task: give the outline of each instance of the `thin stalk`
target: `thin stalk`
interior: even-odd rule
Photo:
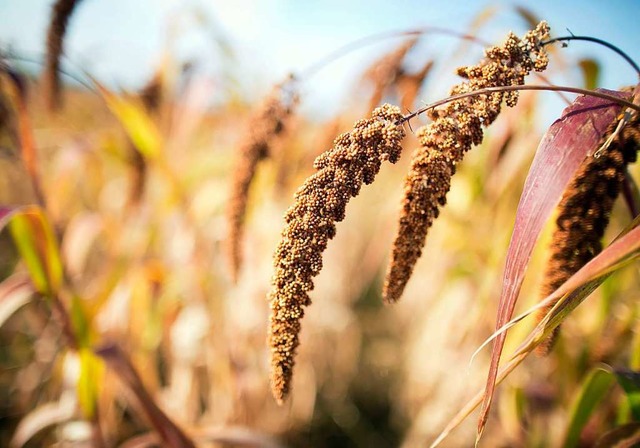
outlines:
[[[630,213],[632,218],[640,215],[640,192],[637,185],[632,177],[627,170],[623,184],[622,190],[624,199],[627,204]]]
[[[486,95],[491,93],[512,91],[529,90],[546,91],[565,92],[579,94],[596,97],[608,100],[634,110],[640,113],[640,106],[628,101],[602,92],[567,86],[551,86],[529,85],[518,85],[516,86],[502,86],[490,87],[451,96],[434,102],[429,104],[410,114],[404,116],[397,124],[400,125],[417,116],[431,109],[453,101],[480,95]]]
[[[633,59],[618,47],[606,41],[594,37],[586,36],[575,36],[566,36],[554,38],[540,44],[543,46],[548,45],[557,42],[563,42],[575,40],[592,42],[606,47],[610,49],[625,59],[634,69],[640,78],[640,68]]]
[[[316,62],[299,72],[295,79],[308,78],[314,75],[324,67],[356,50],[382,40],[390,38],[406,36],[414,36],[424,34],[437,34],[446,35],[474,42],[486,47],[488,43],[474,36],[445,28],[430,26],[408,30],[397,30],[373,34],[356,40],[341,47],[331,52]]]

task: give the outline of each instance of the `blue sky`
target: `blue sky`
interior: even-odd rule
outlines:
[[[66,53],[75,66],[82,67],[109,85],[133,88],[142,85],[155,69],[167,49],[179,59],[195,61],[199,70],[206,73],[233,66],[243,89],[251,95],[258,95],[289,72],[301,70],[333,50],[356,39],[378,32],[434,25],[465,31],[480,12],[491,8],[497,12],[490,22],[477,33],[486,40],[499,43],[510,29],[520,35],[528,26],[514,11],[514,5],[522,5],[550,23],[554,35],[566,35],[568,31],[603,38],[622,48],[636,61],[640,61],[640,34],[637,30],[637,19],[640,15],[640,0],[580,1],[545,0],[512,2],[502,1],[356,1],[234,0],[82,0],[69,28]],[[0,0],[0,44],[26,56],[42,56],[51,0]],[[365,64],[397,44],[398,40],[388,40],[362,49],[328,67],[308,81],[310,93],[325,101],[337,100],[350,88]],[[584,42],[575,42],[562,52],[572,61],[585,56],[598,58],[604,66],[601,81],[603,87],[614,88],[636,82],[636,75],[621,58],[605,49]],[[457,44],[451,40],[429,35],[424,40],[422,51],[431,56],[446,54]],[[230,60],[219,42],[225,42],[233,55],[233,64],[220,62]],[[472,54],[468,62],[476,61],[478,54]]]

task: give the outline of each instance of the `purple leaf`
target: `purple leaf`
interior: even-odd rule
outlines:
[[[517,211],[515,224],[507,254],[497,318],[496,329],[500,328],[510,320],[516,303],[532,251],[544,225],[553,210],[560,200],[566,186],[586,156],[594,153],[607,127],[616,117],[620,110],[620,106],[609,101],[589,96],[581,96],[576,99],[573,104],[565,109],[562,116],[551,125],[539,145],[533,162],[528,174]],[[500,358],[507,333],[503,333],[494,340],[489,371],[482,408],[478,424],[478,435],[481,435],[487,420],[493,396]],[[621,92],[597,89],[604,92],[624,99],[629,95]]]

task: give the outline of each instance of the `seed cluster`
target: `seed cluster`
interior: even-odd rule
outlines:
[[[66,32],[69,19],[75,8],[81,0],[57,0],[53,6],[53,10],[47,36],[47,48],[46,63],[44,73],[44,90],[47,107],[51,110],[57,109],[61,103],[61,92],[59,76],[60,60],[63,50],[64,37]]]
[[[488,126],[495,120],[500,112],[503,100],[509,106],[515,106],[519,92],[497,92],[486,95],[479,95],[451,102],[444,107],[432,110],[429,114],[434,121],[417,132],[420,145],[413,153],[410,170],[405,181],[405,190],[401,214],[383,289],[383,298],[389,302],[395,302],[400,298],[422,251],[428,230],[439,214],[439,210],[446,202],[446,194],[457,165],[472,146],[480,144],[483,138],[482,126]],[[485,59],[477,65],[459,68],[457,73],[468,80],[451,88],[451,95],[475,91],[483,88],[499,86],[523,85],[525,76],[532,71],[543,71],[548,63],[547,54],[539,43],[548,36],[549,28],[546,22],[541,22],[535,30],[528,32],[521,40],[511,32],[503,46],[490,47],[485,52]]]
[[[237,162],[233,172],[230,198],[227,210],[227,220],[229,228],[227,251],[232,277],[235,283],[242,264],[242,243],[244,231],[244,223],[248,200],[249,189],[256,172],[258,164],[269,155],[276,138],[284,133],[297,103],[298,98],[295,93],[285,92],[284,86],[276,86],[272,92],[268,95],[254,112],[249,120],[248,127],[245,138],[239,145]]]
[[[398,88],[402,110],[410,110],[414,108],[414,104],[420,90],[425,79],[433,67],[433,61],[428,61],[417,73],[409,73],[403,72],[399,77],[396,83]]]
[[[129,192],[128,203],[129,207],[138,205],[144,194],[146,183],[147,185],[148,170],[147,163],[142,154],[135,147],[131,141],[129,141],[129,149],[128,156],[131,169],[131,186]],[[140,100],[146,111],[150,115],[156,115],[162,103],[162,77],[158,71],[151,79],[138,93]]]
[[[406,55],[416,44],[418,39],[414,37],[404,43],[372,64],[370,68],[364,72],[363,79],[370,81],[373,85],[374,89],[369,104],[369,109],[373,109],[381,100],[387,90],[395,83],[400,81],[404,76],[403,62]]]
[[[624,180],[627,165],[636,161],[637,153],[640,148],[640,120],[637,112],[616,135],[607,149],[597,156],[588,156],[582,164],[570,182],[561,200],[555,229],[552,237],[551,252],[541,289],[541,296],[546,297],[553,292],[602,250],[601,240],[607,227],[614,202],[620,191]],[[549,352],[559,331],[557,326],[554,334],[538,348],[538,354],[545,354]],[[600,143],[602,144],[612,135],[618,123],[616,119],[608,128]],[[551,303],[537,314],[540,321],[556,303]]]
[[[277,401],[282,404],[289,391],[296,348],[299,343],[300,321],[304,314],[303,307],[311,303],[308,292],[313,289],[313,277],[319,273],[322,267],[322,254],[329,240],[335,236],[336,228],[335,223],[344,220],[346,205],[351,198],[358,195],[362,184],[372,183],[384,160],[395,164],[401,153],[401,142],[405,135],[402,126],[397,124],[402,117],[399,108],[386,104],[375,109],[370,118],[357,121],[352,130],[337,137],[334,142],[334,147],[318,157],[313,164],[317,172],[308,178],[295,194],[295,202],[285,214],[286,225],[274,257],[275,271],[272,290],[269,295],[271,312],[269,334],[272,367],[271,376],[272,391]]]

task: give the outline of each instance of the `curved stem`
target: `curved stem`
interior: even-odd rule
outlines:
[[[1,59],[11,60],[23,62],[40,65],[44,65],[43,61],[38,59],[35,57],[29,57],[18,55],[14,53],[6,53],[0,55],[0,65],[2,65]],[[94,86],[83,79],[61,68],[57,68],[59,73],[76,82],[84,87],[88,90],[95,94],[99,94],[98,93]],[[68,62],[74,63],[68,60],[70,59],[63,56],[63,58]]]
[[[557,37],[541,43],[541,46],[549,45],[550,44],[561,41],[563,42],[566,41],[577,40],[593,42],[606,47],[610,49],[618,54],[626,60],[635,70],[640,78],[640,68],[631,57],[630,57],[623,51],[619,48],[612,44],[606,41],[594,37],[586,36],[564,36],[562,37]]]
[[[420,35],[429,33],[446,35],[477,43],[484,46],[488,45],[486,42],[474,36],[449,29],[441,27],[429,26],[408,30],[398,30],[378,33],[358,39],[331,52],[316,62],[299,72],[296,78],[307,78],[312,76],[327,65],[340,58],[347,55],[353,51],[381,40],[395,37]]]
[[[490,87],[447,97],[429,104],[418,110],[410,114],[406,115],[400,120],[396,124],[400,125],[417,116],[431,109],[450,102],[479,95],[483,95],[498,92],[529,90],[565,92],[580,94],[606,99],[637,111],[640,112],[640,106],[612,95],[596,91],[566,86],[551,86],[529,85],[518,85],[516,86],[504,86]]]

